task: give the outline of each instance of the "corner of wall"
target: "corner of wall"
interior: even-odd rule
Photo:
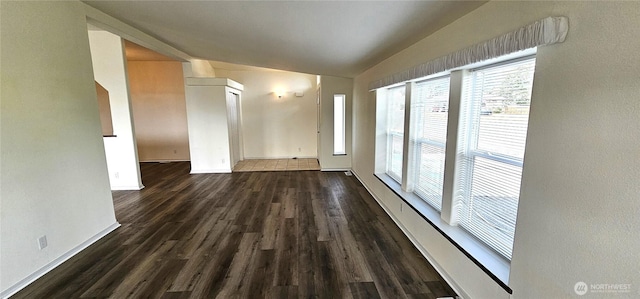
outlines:
[[[190,61],[191,65],[191,70],[192,70],[191,74],[192,76],[190,77],[216,77],[215,70],[211,64],[208,60],[195,59],[191,59]]]

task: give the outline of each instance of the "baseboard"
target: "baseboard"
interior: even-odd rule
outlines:
[[[227,168],[228,169],[205,169],[195,170],[191,170],[190,174],[198,174],[217,173],[232,173],[231,169]]]
[[[138,185],[140,186],[111,186],[111,190],[114,191],[136,191],[141,190],[146,186],[142,185]]]
[[[385,212],[394,222],[411,242],[414,246],[427,260],[459,296],[458,298],[470,298],[470,297],[446,272],[427,251],[404,226],[389,210],[384,204],[371,190],[363,181],[357,172],[352,169],[351,171],[359,182],[364,186],[367,191],[374,199],[381,206]]]
[[[259,159],[264,160],[283,159],[293,159],[294,157],[298,159],[317,159],[317,156],[278,156],[272,157],[274,156],[268,157],[249,157],[245,156],[243,160],[254,160]]]
[[[141,163],[163,163],[180,162],[190,162],[190,160],[188,159],[174,159],[176,160],[170,159],[166,159],[168,160],[152,160],[138,161]]]
[[[324,172],[328,172],[347,171],[352,170],[349,168],[322,168],[321,171]]]
[[[12,286],[0,293],[0,298],[5,299],[10,297],[60,265],[66,261],[116,229],[121,225],[117,222],[116,222],[92,237],[72,249],[56,259],[41,268]]]

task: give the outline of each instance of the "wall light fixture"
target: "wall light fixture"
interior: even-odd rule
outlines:
[[[274,92],[274,93],[278,98],[282,98],[285,94],[286,92],[282,89],[276,89]]]

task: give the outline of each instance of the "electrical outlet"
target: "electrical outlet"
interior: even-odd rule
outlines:
[[[299,146],[298,151],[299,152],[301,152],[301,148]]]
[[[114,176],[117,180],[119,177],[119,172],[115,172]]]
[[[44,236],[42,236],[37,240],[38,242],[39,249],[41,250],[47,247],[48,245],[47,238],[45,234]]]

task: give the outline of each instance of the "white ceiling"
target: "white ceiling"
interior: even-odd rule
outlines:
[[[196,58],[262,67],[316,74],[352,77],[432,33],[483,4],[482,1],[168,1],[103,1],[83,0],[88,4],[159,39],[164,42]]]

